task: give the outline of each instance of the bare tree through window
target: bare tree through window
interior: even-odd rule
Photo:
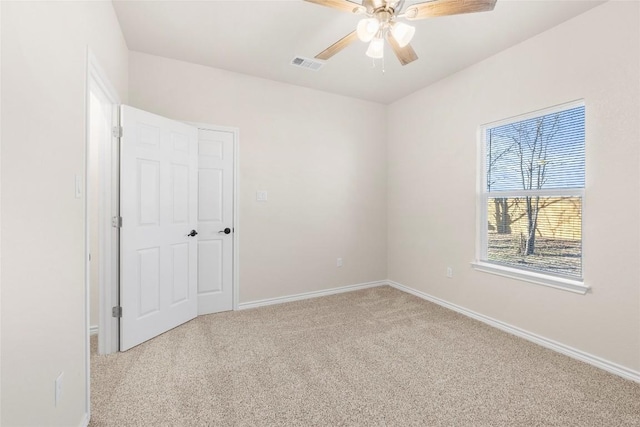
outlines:
[[[584,187],[584,106],[581,106],[486,128],[485,133],[485,164],[486,192],[485,207],[487,214],[488,250],[489,260],[562,274],[581,275],[581,238],[582,202],[581,193]]]

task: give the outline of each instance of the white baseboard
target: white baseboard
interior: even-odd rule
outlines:
[[[97,335],[99,330],[99,326],[97,325],[91,325],[89,331],[91,336],[96,335]]]
[[[238,305],[238,309],[241,310],[254,308],[271,305],[284,303],[319,297],[354,291],[388,285],[388,281],[384,280],[382,281],[368,282],[366,283],[351,285],[329,289],[304,293],[281,297],[267,299],[249,302],[241,303]]]
[[[85,414],[80,424],[80,427],[88,427],[88,426],[90,422],[90,418],[89,414]]]
[[[387,284],[397,289],[442,306],[506,332],[522,338],[562,354],[589,364],[624,378],[640,383],[640,372],[628,368],[563,344],[522,329],[451,303],[425,293],[392,281],[387,281]]]

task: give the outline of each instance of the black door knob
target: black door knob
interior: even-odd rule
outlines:
[[[225,234],[229,234],[231,233],[231,229],[230,228],[226,228],[223,230],[218,231],[219,234],[223,233]]]
[[[199,233],[195,230],[191,230],[191,232],[187,234],[187,236],[192,237],[196,236]]]

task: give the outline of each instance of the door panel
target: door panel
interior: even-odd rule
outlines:
[[[137,183],[139,198],[139,226],[152,225],[158,225],[160,205],[159,184],[160,175],[159,171],[160,167],[159,162],[138,159],[138,166]]]
[[[149,315],[158,312],[160,308],[160,247],[155,247],[137,251],[138,257],[138,269],[139,273],[137,278],[137,282],[139,295],[139,307],[137,317],[141,318]]]
[[[198,249],[199,259],[203,261],[199,263],[199,284],[198,288],[199,294],[205,294],[211,292],[220,292],[222,289],[222,255],[223,243],[221,238],[198,242]]]
[[[126,350],[189,320],[197,316],[197,239],[186,235],[193,229],[197,229],[197,179],[198,167],[197,128],[126,106],[121,107],[123,134],[121,141],[121,214],[122,218],[121,241],[121,304],[122,308],[121,331],[121,350]]]
[[[177,165],[173,164],[171,172],[172,192],[172,215],[173,224],[180,223],[188,224],[189,222],[188,202],[189,194],[189,170],[188,166],[182,165]]]
[[[199,197],[198,220],[199,233],[198,240],[198,315],[233,310],[233,233],[226,234],[219,232],[227,228],[233,231],[233,199],[234,133],[226,131],[217,131],[206,129],[199,129],[198,139],[199,155],[199,168],[198,193]]]
[[[189,296],[189,264],[188,260],[189,256],[189,248],[188,243],[180,243],[172,245],[172,299],[171,304],[174,305],[188,300]]]
[[[209,169],[200,169],[199,174],[199,222],[212,221],[223,222],[222,207],[222,203],[220,195],[222,194],[223,170],[213,168]],[[199,167],[204,168],[204,166]]]

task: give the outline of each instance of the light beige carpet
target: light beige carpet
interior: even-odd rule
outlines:
[[[505,426],[640,426],[640,385],[510,335],[390,287],[384,287],[250,310],[203,316],[122,354],[92,357],[92,426]]]

